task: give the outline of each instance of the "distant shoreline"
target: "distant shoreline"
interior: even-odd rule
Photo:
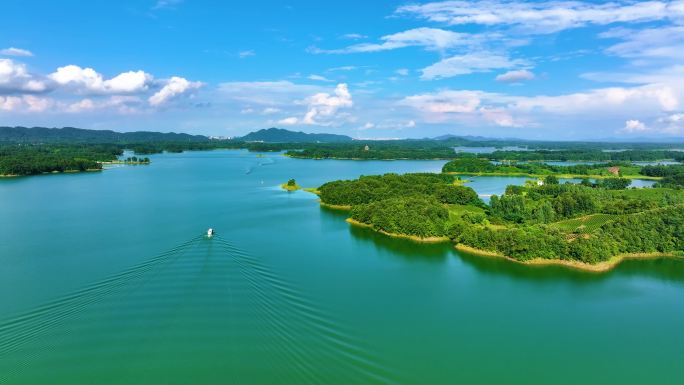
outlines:
[[[0,174],[0,178],[13,178],[26,177],[42,175],[63,174],[67,173],[72,174],[90,172],[100,172],[105,170],[103,169],[88,169],[86,170],[72,170],[58,171],[44,172],[33,174],[18,175],[10,174]]]
[[[624,176],[606,175],[595,175],[573,174],[539,174],[519,173],[497,172],[443,172],[444,174],[453,175],[482,176],[498,176],[507,177],[505,176],[518,177],[543,178],[549,176],[554,176],[561,179],[599,179],[622,178],[636,180],[648,180],[657,181],[662,179],[662,177],[639,175],[628,175]]]

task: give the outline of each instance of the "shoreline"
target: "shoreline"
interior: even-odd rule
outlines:
[[[599,273],[607,272],[612,270],[625,260],[629,259],[642,260],[666,258],[680,258],[674,253],[662,253],[658,252],[646,253],[632,253],[620,254],[612,257],[608,260],[599,262],[595,264],[590,264],[585,262],[569,260],[535,258],[527,261],[521,261],[501,254],[497,252],[474,248],[463,244],[457,244],[454,246],[456,250],[477,256],[499,258],[523,265],[534,266],[560,266],[586,272]]]
[[[357,221],[351,218],[347,218],[346,222],[354,226],[369,228],[376,232],[390,237],[407,239],[413,241],[423,243],[437,243],[448,242],[449,238],[445,236],[441,237],[428,237],[424,238],[422,237],[403,234],[394,233],[390,233],[383,230],[378,230],[374,229],[372,225]]]
[[[321,207],[325,207],[331,209],[347,211],[350,211],[352,208],[352,206],[348,205],[336,205],[325,203],[319,200],[319,203]]]
[[[136,162],[118,161],[103,161],[97,163],[104,164],[119,164],[138,165],[148,165],[152,162]]]
[[[91,172],[99,172],[104,171],[103,167],[102,169],[98,169],[76,170],[54,171],[48,172],[44,172],[33,174],[18,175],[12,174],[0,174],[0,178],[15,178],[35,176],[43,175],[64,174],[71,174]]]
[[[519,177],[542,178],[549,176],[554,176],[560,179],[600,179],[621,178],[633,180],[647,180],[658,181],[662,179],[662,177],[658,177],[639,175],[632,175],[616,177],[617,176],[599,175],[567,174],[539,174],[517,173],[493,172],[443,172],[444,174],[453,175],[478,176],[486,176]]]
[[[297,156],[289,155],[284,153],[283,156],[295,159],[325,160],[342,160],[365,161],[387,161],[408,160],[425,161],[448,160],[452,160],[456,158],[359,158],[337,157],[309,157]]]
[[[286,183],[284,183],[280,185],[280,188],[289,192],[293,192],[301,189],[302,188],[298,185],[290,186]]]

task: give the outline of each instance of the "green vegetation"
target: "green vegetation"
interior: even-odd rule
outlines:
[[[351,223],[361,223],[386,234],[412,237],[419,240],[436,239],[449,239],[457,245],[493,255],[502,255],[521,262],[553,261],[574,266],[589,267],[614,263],[617,255],[662,255],[684,252],[684,190],[672,188],[625,189],[625,178],[608,178],[597,183],[561,184],[549,177],[543,185],[509,186],[502,196],[492,196],[489,207],[485,205],[470,188],[456,185],[450,174],[387,174],[380,176],[365,176],[355,180],[329,182],[319,187],[321,203],[349,207]],[[462,167],[489,166],[476,161],[461,163]]]
[[[451,159],[459,156],[452,147],[458,143],[429,140],[396,140],[392,141],[356,141],[349,143],[310,144],[298,146],[296,150],[286,151],[287,156],[298,158],[325,159],[345,159],[368,160],[376,159],[383,160],[410,159]]]
[[[590,215],[562,221],[551,224],[550,226],[557,228],[567,233],[574,233],[581,234],[592,233],[609,221],[614,219],[618,216],[611,214],[593,214]]]
[[[440,174],[419,173],[402,175],[387,174],[380,176],[367,176],[354,180],[329,182],[319,188],[321,200],[324,204],[336,206],[352,206],[351,218],[356,221],[370,225],[377,230],[392,234],[401,234],[423,238],[445,236],[450,218],[449,205],[484,207],[483,203],[471,188],[457,185],[457,179],[450,175]]]
[[[615,179],[608,183],[614,189],[625,183],[628,187],[629,182],[618,182],[616,176],[627,178],[640,178],[645,179],[658,178],[654,175],[648,175],[641,173],[643,167],[627,163],[620,163],[614,162],[603,164],[590,164],[559,166],[542,163],[519,163],[515,162],[495,163],[483,158],[465,157],[449,161],[443,167],[443,172],[449,173],[487,175],[520,175],[544,177],[552,176],[569,178],[576,177],[609,178]],[[550,178],[551,183],[557,183],[557,179]]]
[[[55,144],[51,145],[10,145],[0,146],[0,175],[30,175],[53,172],[73,172],[102,169],[101,162],[115,160],[122,152],[118,147],[107,145],[78,145]]]
[[[449,217],[449,212],[446,207],[433,196],[423,195],[408,195],[410,196],[392,198],[375,201],[360,205],[354,206],[351,212],[351,218],[356,221],[370,225],[374,228],[390,234],[400,234],[409,235],[421,238],[444,237]]]
[[[295,179],[290,179],[287,183],[281,184],[281,188],[282,188],[290,192],[295,191],[301,189],[301,187],[296,183]]]
[[[684,153],[676,151],[657,149],[645,149],[653,146],[640,144],[638,149],[631,149],[623,151],[604,151],[608,147],[614,147],[615,144],[608,145],[596,143],[593,147],[576,149],[574,148],[564,148],[557,150],[513,151],[496,151],[490,154],[483,154],[487,159],[501,161],[584,161],[617,162],[654,161],[670,159],[675,160],[684,160]],[[566,147],[573,147],[573,143],[568,143]],[[681,144],[677,147],[682,147]]]
[[[660,165],[656,166],[646,166],[641,170],[641,174],[656,177],[663,177],[658,184],[658,186],[663,187],[679,188],[684,187],[684,165],[675,165],[665,166]]]
[[[135,164],[149,164],[151,160],[147,157],[142,157],[138,158],[137,156],[131,156],[133,157],[128,157],[123,161],[124,163]]]

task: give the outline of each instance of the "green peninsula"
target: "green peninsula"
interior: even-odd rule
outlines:
[[[384,234],[431,242],[438,241],[451,242],[459,249],[477,254],[504,257],[517,262],[532,264],[558,264],[595,271],[603,271],[611,268],[625,258],[645,258],[682,255],[684,248],[684,190],[677,186],[636,189],[626,189],[623,184],[560,184],[551,180],[541,185],[509,186],[501,196],[492,196],[489,205],[485,204],[470,187],[454,185],[454,176],[447,174],[426,174],[366,176],[353,180],[335,181],[324,184],[318,189],[322,205],[349,208],[349,223],[366,226]]]

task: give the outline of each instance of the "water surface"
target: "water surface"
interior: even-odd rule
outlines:
[[[304,192],[286,193],[276,186],[293,177],[302,186],[317,186],[327,181],[388,172],[440,171],[443,161],[351,161],[291,159],[269,153],[261,157],[244,151],[216,151],[152,156],[152,165],[119,167],[102,172],[0,180],[0,360],[0,384],[244,383],[411,384],[497,383],[502,384],[673,384],[682,382],[684,305],[684,264],[674,260],[631,261],[605,275],[590,274],[554,267],[538,268],[456,253],[448,244],[421,245],[348,226],[343,212],[321,209],[313,195]],[[481,195],[500,193],[508,183],[524,182],[524,178],[475,178],[471,184]],[[216,239],[201,237],[208,226],[218,230]]]

